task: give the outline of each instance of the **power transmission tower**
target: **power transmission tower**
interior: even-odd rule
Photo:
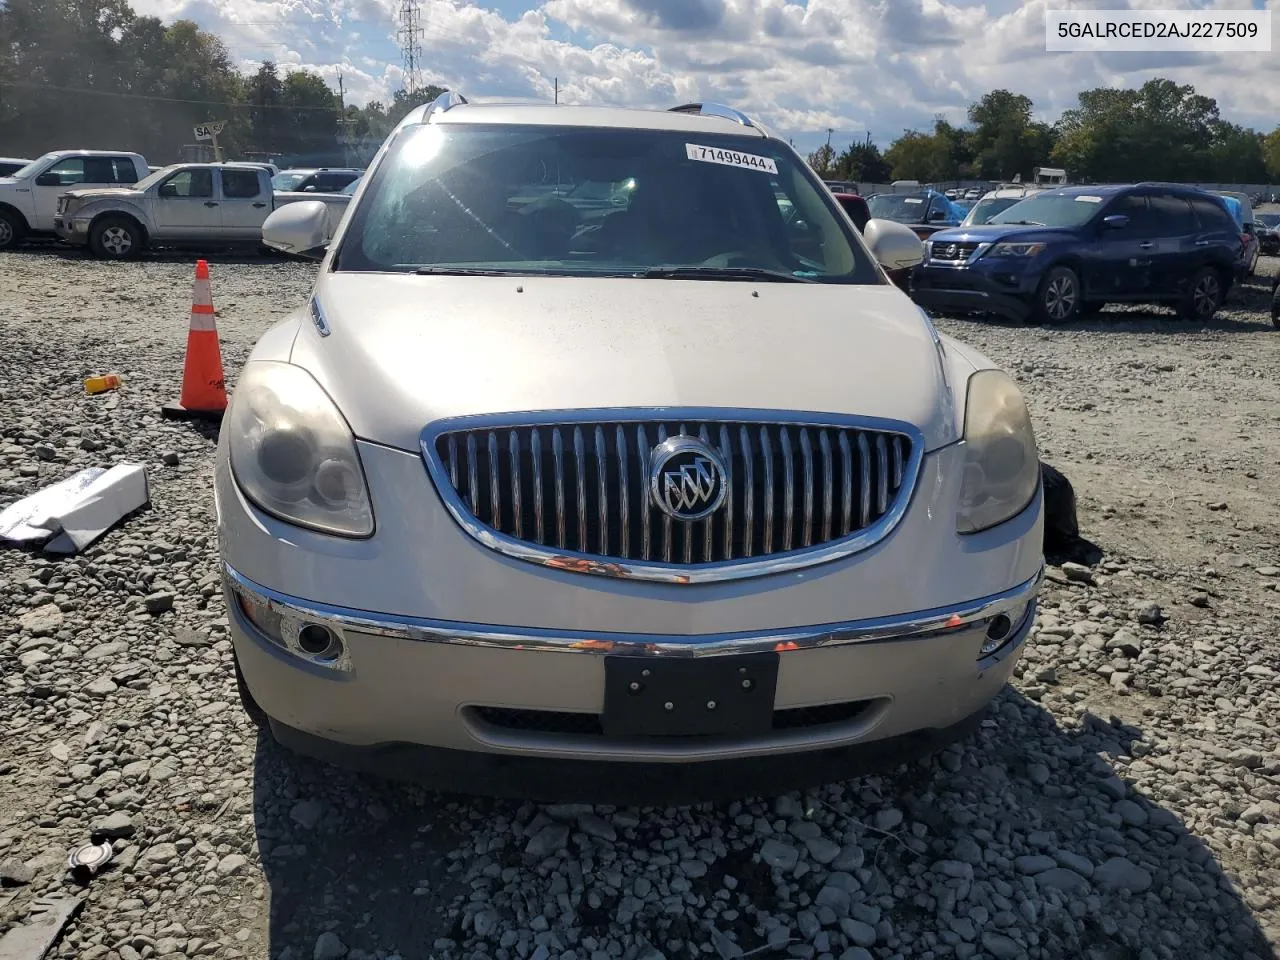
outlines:
[[[423,54],[420,42],[424,34],[418,0],[401,0],[399,11],[399,27],[397,35],[401,49],[405,89],[410,92],[419,89]]]

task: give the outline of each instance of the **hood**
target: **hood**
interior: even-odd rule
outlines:
[[[1032,240],[1041,239],[1047,241],[1074,236],[1077,228],[1005,224],[984,224],[949,228],[936,232],[930,239],[935,242],[968,242],[989,243],[1012,238]]]
[[[119,197],[137,198],[143,196],[143,192],[129,188],[103,188],[92,188],[74,189],[65,191],[59,196],[67,196],[75,199]]]
[[[302,323],[290,359],[311,372],[335,400],[358,437],[415,452],[422,429],[437,419],[469,415],[564,409],[673,406],[765,409],[880,417],[911,422],[924,432],[928,450],[956,440],[956,418],[936,347],[920,310],[897,287],[611,278],[456,277],[327,272],[318,283],[317,298],[332,333],[323,337],[312,323]]]

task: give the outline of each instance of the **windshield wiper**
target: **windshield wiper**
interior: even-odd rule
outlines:
[[[419,275],[472,276],[491,276],[495,277],[512,276],[522,276],[535,275],[528,271],[499,270],[442,266],[422,266],[413,271]]]
[[[755,280],[771,282],[791,282],[812,283],[817,281],[790,273],[754,267],[659,267],[638,272],[633,276],[649,279],[696,279],[719,280]]]
[[[1023,225],[1046,226],[1046,224],[1040,222],[1027,220],[1020,220],[1016,221],[1002,221],[1002,225]]]

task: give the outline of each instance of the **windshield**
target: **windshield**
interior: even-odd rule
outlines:
[[[597,276],[656,276],[698,279],[761,279],[872,284],[885,282],[824,189],[787,145],[758,137],[627,129],[521,125],[440,124],[417,127],[398,140],[363,192],[336,258],[337,270]]]
[[[134,184],[131,188],[141,191],[144,191],[164,178],[168,175],[179,165],[176,164],[161,168]]]
[[[1079,194],[1041,193],[1017,202],[990,218],[989,224],[1029,224],[1054,227],[1072,227],[1082,225],[1099,211],[1104,201],[1103,197],[1097,195]]]
[[[887,219],[907,223],[918,223],[923,221],[928,203],[928,195],[904,195],[882,194],[873,197],[867,202],[872,218]]]
[[[1255,219],[1270,227],[1274,227],[1280,225],[1280,213],[1261,213],[1255,215]]]
[[[286,172],[275,175],[272,179],[273,192],[291,192],[311,174],[307,173]]]
[[[991,198],[978,201],[969,212],[965,221],[965,225],[981,225],[989,223],[992,217],[1019,202],[1020,198],[1012,197],[1010,198]]]
[[[14,179],[24,179],[35,175],[46,163],[54,158],[58,154],[55,152],[49,152],[30,162],[20,168],[10,175]]]

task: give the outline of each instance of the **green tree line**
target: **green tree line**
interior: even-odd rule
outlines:
[[[437,88],[397,92],[392,102],[343,107],[338,96],[317,73],[301,70],[284,71],[269,61],[248,77],[237,70],[223,41],[187,20],[165,25],[159,18],[136,15],[126,0],[5,0],[0,6],[0,155],[31,157],[50,149],[88,147],[137,151],[159,165],[180,160],[182,146],[194,143],[193,126],[218,119],[227,124],[218,139],[226,158],[268,153],[311,163],[365,162],[408,109],[442,92]]]
[[[841,154],[826,145],[809,156],[810,165],[825,178],[872,182],[913,179],[928,183],[967,179],[1007,181],[1018,175],[1029,181],[1035,166],[1063,167],[1076,182],[1124,182],[1140,180],[1240,183],[1280,182],[1280,126],[1267,135],[1222,119],[1215,99],[1198,94],[1192,86],[1154,77],[1137,89],[1099,88],[1078,93],[1078,105],[1067,111],[1052,125],[1034,119],[1032,99],[1003,89],[988,92],[967,109],[967,126],[957,127],[938,116],[931,131],[906,130],[882,153],[870,142],[854,142]]]

